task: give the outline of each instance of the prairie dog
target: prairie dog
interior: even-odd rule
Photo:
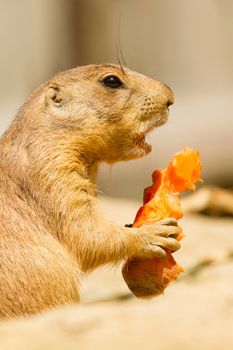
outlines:
[[[181,230],[171,220],[155,224],[149,224],[139,228],[126,228],[106,220],[98,211],[95,180],[99,162],[112,163],[141,157],[150,152],[151,148],[145,141],[145,135],[154,128],[166,122],[168,115],[168,106],[173,103],[173,93],[166,85],[120,66],[109,64],[78,67],[59,74],[35,90],[20,109],[14,121],[0,140],[0,267],[0,317],[11,317],[31,314],[59,305],[79,302],[79,283],[82,272],[94,269],[102,264],[116,263],[123,259],[138,256],[142,257],[163,256],[167,253],[161,248],[178,249],[180,245],[175,238]]]

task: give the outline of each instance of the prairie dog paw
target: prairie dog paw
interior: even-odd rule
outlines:
[[[141,226],[138,230],[137,237],[139,240],[139,245],[138,247],[139,251],[137,255],[139,257],[154,257],[152,256],[161,257],[165,257],[166,253],[164,249],[167,249],[173,252],[180,248],[180,243],[175,239],[181,232],[181,228],[175,224],[176,220],[174,220],[174,225],[169,226],[169,225],[161,223],[162,222],[152,224],[148,224]]]

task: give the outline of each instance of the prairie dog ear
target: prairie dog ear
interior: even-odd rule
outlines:
[[[60,86],[54,85],[49,85],[46,91],[46,103],[49,104],[53,103],[54,104],[57,106],[60,106],[62,104],[62,100],[61,91],[59,87]]]

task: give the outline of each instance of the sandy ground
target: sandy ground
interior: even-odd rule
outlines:
[[[27,320],[19,320],[0,323],[0,350],[22,349],[26,350],[53,349],[59,350],[90,349],[136,349],[177,350],[182,348],[186,350],[206,350],[233,349],[233,220],[229,218],[212,218],[199,215],[186,215],[181,224],[186,234],[181,250],[175,254],[176,260],[184,267],[186,272],[179,280],[168,287],[164,295],[149,301],[139,300],[131,296],[121,276],[121,267],[99,269],[84,279],[82,290],[82,305],[53,311]],[[131,223],[140,203],[133,201],[104,199],[102,203],[107,216],[122,224]],[[214,262],[209,266],[195,270],[197,274],[191,274],[192,267],[208,258],[213,258]]]

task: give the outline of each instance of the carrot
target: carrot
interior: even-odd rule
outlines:
[[[147,221],[158,221],[169,217],[179,220],[183,215],[180,204],[179,197],[180,192],[192,189],[195,190],[195,183],[201,180],[200,175],[202,166],[200,160],[199,153],[187,147],[185,147],[182,151],[176,154],[169,163],[167,168],[155,170],[152,175],[153,184],[144,190],[144,201],[143,205],[138,211],[133,224],[134,227],[139,227]],[[131,291],[139,298],[148,298],[156,296],[162,293],[169,283],[177,278],[180,273],[183,272],[183,268],[177,264],[170,251],[166,250],[167,254],[165,258],[160,258],[146,259],[136,258],[126,261],[122,269],[122,273],[125,281]],[[178,240],[183,239],[183,234],[179,234]]]

